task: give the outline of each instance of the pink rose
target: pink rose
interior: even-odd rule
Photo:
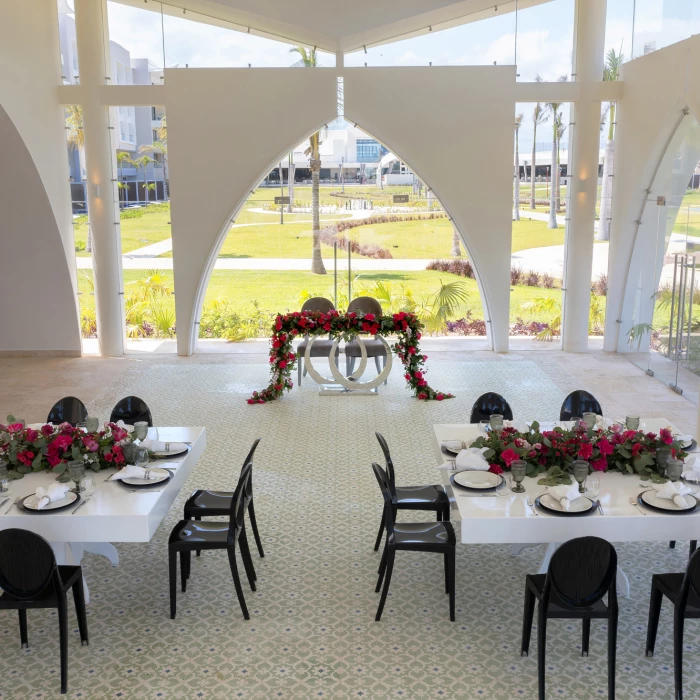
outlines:
[[[578,455],[583,460],[590,459],[593,453],[593,446],[589,443],[582,443],[579,448]]]
[[[29,442],[33,442],[38,438],[39,434],[39,432],[30,428],[27,428],[25,433],[27,441]]]
[[[501,453],[501,458],[509,469],[513,461],[519,459],[519,455],[511,449],[507,449]]]
[[[41,432],[44,437],[48,437],[52,435],[54,430],[53,426],[46,424],[41,427]]]
[[[667,445],[673,443],[673,437],[671,433],[668,429],[662,428],[659,434],[661,441]]]
[[[591,466],[593,470],[598,471],[606,471],[608,466],[606,458],[602,456],[597,459],[590,462]]]
[[[605,438],[603,438],[598,441],[596,446],[599,450],[601,455],[606,456],[612,454],[614,450],[613,445]]]
[[[12,433],[16,433],[22,431],[24,427],[22,423],[17,422],[15,423],[9,424],[7,427],[9,432]]]

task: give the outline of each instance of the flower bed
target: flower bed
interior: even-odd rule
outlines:
[[[513,461],[522,460],[527,462],[527,476],[533,477],[543,474],[540,484],[553,485],[557,483],[569,483],[574,460],[580,459],[588,461],[592,469],[599,472],[614,471],[636,475],[643,480],[666,481],[659,471],[656,459],[656,451],[662,447],[670,447],[672,457],[684,459],[687,455],[668,429],[662,429],[659,434],[628,430],[618,424],[609,429],[588,429],[583,422],[568,431],[558,426],[550,431],[541,431],[538,422],[533,422],[528,432],[520,432],[509,426],[498,432],[493,431],[476,439],[471,446],[486,449],[482,455],[490,464],[490,471],[500,473],[510,468]]]
[[[48,470],[59,476],[64,475],[69,461],[82,460],[87,467],[96,471],[113,466],[122,467],[125,463],[122,447],[131,442],[127,431],[112,423],[106,423],[104,429],[95,433],[87,433],[66,423],[59,425],[43,425],[38,429],[26,428],[22,422],[17,422],[12,416],[8,416],[8,425],[0,425],[0,458],[7,460],[9,464],[8,470],[11,478],[20,479],[26,474],[37,471]]]
[[[373,314],[353,313],[341,314],[335,310],[328,313],[314,312],[295,312],[277,316],[273,325],[270,351],[271,381],[267,388],[259,392],[255,391],[247,401],[251,404],[264,403],[275,400],[293,387],[291,375],[297,360],[292,347],[293,340],[299,336],[330,335],[334,337],[341,336],[347,343],[359,334],[366,333],[372,336],[379,334],[383,336],[396,335],[397,339],[392,349],[403,363],[407,385],[419,400],[439,400],[453,398],[452,394],[437,391],[428,385],[425,374],[424,364],[428,357],[420,352],[418,343],[424,326],[415,314],[405,312],[377,317]]]

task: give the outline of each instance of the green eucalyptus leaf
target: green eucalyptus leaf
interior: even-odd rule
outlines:
[[[67,466],[66,463],[62,462],[53,467],[52,472],[55,474],[63,474],[66,470]]]
[[[494,456],[496,454],[494,449],[488,448],[483,453],[483,457],[487,460]]]
[[[31,467],[23,464],[21,464],[16,467],[16,471],[21,472],[19,473],[25,474],[29,473],[33,470],[32,469]]]
[[[18,480],[22,478],[23,478],[24,474],[18,471],[13,469],[8,471],[8,476],[9,476],[11,480]]]
[[[79,448],[77,446],[73,445],[71,449],[72,459],[75,461],[80,460],[81,456]]]
[[[66,483],[70,481],[71,480],[70,476],[66,473],[62,473],[64,474],[59,475],[56,481],[60,483]]]

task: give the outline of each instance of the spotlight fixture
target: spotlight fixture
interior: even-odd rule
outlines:
[[[363,45],[364,53],[367,54],[367,49],[366,45]]]

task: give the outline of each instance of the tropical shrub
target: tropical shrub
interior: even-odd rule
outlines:
[[[596,294],[600,296],[607,296],[608,286],[608,279],[607,274],[601,273],[593,284],[592,290]]]
[[[517,267],[511,267],[510,274],[510,284],[513,286],[520,284],[523,276],[523,272],[521,268]]]
[[[435,270],[445,272],[472,279],[476,279],[473,266],[469,260],[463,258],[446,260],[436,260],[432,261],[426,266],[426,270]]]
[[[265,337],[269,334],[269,326],[276,314],[260,310],[257,300],[252,303],[252,309],[245,311],[235,311],[228,300],[222,299],[215,299],[204,307],[200,322],[199,338],[222,338],[232,342],[239,342],[250,338]]]
[[[466,314],[463,318],[452,321],[447,320],[445,328],[447,332],[467,336],[486,336],[486,322],[482,319],[474,319],[472,315],[472,311],[468,310]]]
[[[525,285],[537,287],[540,283],[540,276],[535,270],[531,270],[524,274],[523,280]]]

